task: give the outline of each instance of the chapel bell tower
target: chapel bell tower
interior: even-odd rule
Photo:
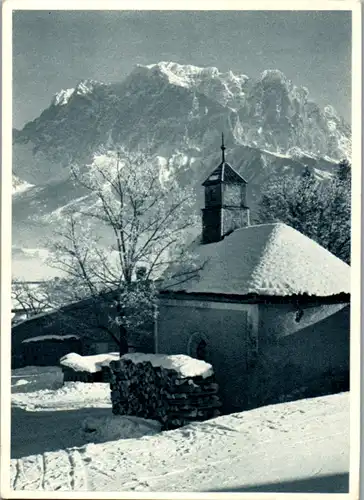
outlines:
[[[225,155],[224,136],[222,133],[222,143],[221,147],[222,155],[222,160],[220,164],[209,176],[203,183],[205,190],[205,207],[202,211],[203,226],[202,239],[203,244],[213,243],[222,240],[226,235],[239,228],[245,227],[249,225],[249,209],[246,204],[246,189],[247,183],[244,178],[229,165],[225,160]]]

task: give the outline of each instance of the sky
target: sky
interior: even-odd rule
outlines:
[[[125,78],[137,64],[150,64],[161,61],[169,61],[200,66],[216,66],[221,72],[230,70],[256,78],[266,69],[279,69],[296,85],[308,87],[311,99],[322,105],[332,104],[346,120],[350,122],[351,80],[351,12],[338,11],[115,11],[16,11],[13,15],[13,127],[21,128],[49,106],[53,95],[63,89],[74,87],[80,80],[89,78],[106,82],[118,82]]]

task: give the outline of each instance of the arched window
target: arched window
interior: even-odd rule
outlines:
[[[208,340],[206,336],[198,332],[196,332],[190,336],[188,343],[187,348],[188,355],[194,358],[202,360],[207,361],[208,355]]]
[[[199,343],[196,350],[196,358],[200,360],[206,360],[207,343],[202,339]]]

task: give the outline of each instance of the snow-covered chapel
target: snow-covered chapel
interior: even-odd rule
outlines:
[[[203,183],[205,194],[205,206],[202,211],[202,236],[191,252],[199,270],[192,279],[179,284],[165,283],[160,292],[158,318],[155,327],[155,349],[157,353],[184,354],[204,359],[213,365],[226,412],[237,411],[290,398],[294,394],[307,390],[313,395],[321,390],[331,392],[335,380],[348,380],[349,364],[350,267],[314,241],[284,223],[250,225],[246,200],[247,182],[225,159],[225,146],[222,142],[222,160]]]

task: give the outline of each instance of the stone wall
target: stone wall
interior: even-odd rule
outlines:
[[[164,429],[176,428],[192,422],[206,420],[220,415],[219,409],[221,405],[218,394],[218,386],[213,375],[204,378],[200,376],[194,377],[183,377],[175,370],[152,365],[150,361],[137,363],[127,359],[126,360],[114,361],[110,362],[110,381],[112,405],[114,414],[138,416],[144,418],[156,420],[162,423]]]
[[[312,324],[307,325],[303,328],[288,335],[289,314],[294,314],[287,311],[286,315],[280,314],[277,306],[275,317],[273,308],[269,311],[267,306],[264,319],[271,317],[269,335],[264,335],[266,331],[260,328],[260,342],[258,359],[250,378],[250,389],[249,408],[270,404],[291,399],[291,395],[310,397],[320,396],[349,389],[350,353],[350,307],[343,308],[339,311]],[[310,311],[306,310],[303,319],[309,316]],[[313,318],[314,308],[311,312]]]
[[[207,342],[205,360],[213,366],[215,375],[220,388],[219,392],[223,404],[222,413],[231,413],[245,409],[244,402],[248,400],[249,386],[249,372],[248,367],[253,360],[252,354],[256,354],[247,345],[251,346],[254,334],[258,333],[258,306],[253,304],[238,304],[190,301],[186,300],[174,301],[161,299],[160,303],[156,337],[156,352],[163,354],[171,354],[181,353],[196,357],[196,353],[190,351],[189,347],[195,343],[190,341],[199,336]]]
[[[346,304],[338,303],[339,304],[303,305],[299,308],[293,304],[259,304],[259,336],[261,344],[270,343],[276,340],[296,333],[309,327],[314,327],[327,318],[340,318],[346,314],[340,313],[344,308],[347,312],[349,309]],[[344,330],[349,331],[349,324],[347,320]],[[341,319],[339,320],[340,327],[343,327]]]
[[[223,404],[222,411],[227,414],[281,401],[293,394],[322,395],[341,390],[347,390],[350,361],[349,351],[350,343],[350,308],[339,304],[303,307],[303,315],[297,315],[298,309],[292,304],[238,304],[184,300],[161,299],[156,332],[156,352],[173,355],[178,352],[193,355],[188,348],[196,343],[194,338],[203,338],[207,344],[205,360],[213,365]]]

